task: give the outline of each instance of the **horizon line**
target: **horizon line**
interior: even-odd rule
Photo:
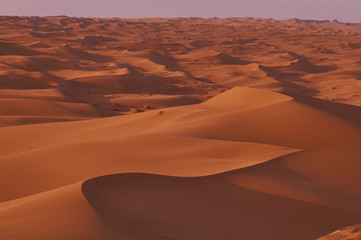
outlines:
[[[242,16],[234,17],[236,16],[230,17],[216,17],[218,16],[210,17],[188,16],[163,17],[159,16],[155,16],[147,17],[148,16],[140,17],[127,17],[111,16],[107,17],[87,16],[72,16],[60,14],[61,15],[12,15],[0,14],[0,17],[22,17],[26,18],[27,17],[32,18],[30,17],[49,18],[57,18],[61,17],[68,18],[101,19],[189,19],[193,18],[205,20],[212,19],[218,19],[222,20],[231,19],[243,18],[258,19],[273,20],[279,22],[290,20],[310,21],[313,22],[335,22],[343,24],[361,24],[361,22],[347,22],[341,21],[337,19],[329,20],[331,19],[307,19],[292,17],[294,18],[282,18],[278,19],[270,17],[258,17]]]

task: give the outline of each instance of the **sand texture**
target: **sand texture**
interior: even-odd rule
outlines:
[[[218,19],[184,18],[164,19],[139,19],[48,17],[0,17],[0,240],[292,240],[361,240],[361,200],[361,24],[292,19],[280,21],[269,19],[240,18]]]

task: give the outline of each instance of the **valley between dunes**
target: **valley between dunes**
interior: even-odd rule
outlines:
[[[361,25],[325,21],[256,19],[248,18],[212,19],[190,18],[160,19],[114,19],[55,17],[0,17],[0,240],[267,240],[357,240],[361,237],[361,188]]]

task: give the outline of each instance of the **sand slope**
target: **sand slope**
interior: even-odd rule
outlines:
[[[53,239],[120,239],[116,235],[96,214],[86,201],[80,191],[81,183],[77,183],[65,187],[8,202],[0,203],[1,227],[1,231],[0,235],[1,239],[38,239],[40,240]]]
[[[238,134],[243,129],[234,126],[222,127],[219,122],[235,119],[234,114],[247,114],[249,109],[258,108],[263,106],[253,105],[253,100],[247,105],[247,97],[253,93],[263,94],[262,90],[236,88],[204,103],[196,105],[165,109],[161,113],[157,110],[139,114],[88,121],[53,124],[18,126],[15,133],[13,127],[0,129],[3,146],[9,146],[2,149],[0,158],[2,186],[3,191],[2,200],[8,200],[52,189],[90,178],[105,174],[123,172],[144,172],[182,176],[194,176],[207,175],[253,165],[299,150],[302,145],[296,146],[277,146],[271,138],[259,136],[259,139],[250,140],[247,134]],[[266,106],[277,104],[292,99],[278,93],[271,94],[265,97]],[[213,131],[206,130],[199,132],[193,130],[194,126],[208,126],[214,128],[213,134],[217,134],[217,128],[223,128],[225,135],[220,137],[207,136]],[[227,100],[238,97],[245,107],[228,105]],[[353,132],[348,139],[361,139],[358,128],[352,128],[348,131]],[[343,124],[346,130],[349,126],[345,123],[339,122],[341,129]],[[17,181],[18,175],[22,175],[21,181]],[[8,181],[12,182],[12,186],[6,185]],[[236,135],[241,139],[234,139]],[[219,104],[225,105],[223,109]],[[270,102],[275,99],[275,104]],[[327,131],[332,131],[330,126]],[[340,135],[340,139],[346,136]]]
[[[86,119],[94,116],[103,117],[146,111],[152,109],[199,103],[217,95],[221,92],[237,86],[247,86],[283,92],[292,96],[299,95],[313,97],[333,102],[351,104],[355,106],[361,106],[359,60],[361,48],[359,41],[360,25],[325,21],[308,21],[297,19],[278,21],[270,19],[237,18],[221,19],[182,18],[168,19],[138,19],[49,17],[45,18],[0,16],[0,30],[2,34],[0,41],[0,97],[16,90],[34,91],[38,93],[35,98],[24,92],[17,92],[21,96],[26,94],[29,100],[46,99],[50,106],[55,104],[50,90],[57,91],[62,100],[72,104],[68,106],[70,113],[64,114],[63,108],[52,107],[52,113],[47,115],[49,108],[42,103],[35,103],[24,113],[17,107],[23,103],[5,104],[1,111],[0,126],[4,126]],[[88,111],[75,114],[70,112],[77,111],[79,104],[88,105]],[[5,97],[1,97],[0,102],[7,101]],[[39,109],[41,113],[34,110]]]
[[[102,177],[90,180],[83,184],[83,191],[85,196],[100,216],[124,238],[129,239],[160,239],[165,238],[184,239],[314,239],[340,224],[351,223],[360,220],[360,215],[349,210],[335,206],[330,206],[326,203],[305,201],[305,197],[297,199],[245,188],[239,186],[233,182],[237,174],[233,173],[219,176],[205,177],[196,179],[192,178],[176,178],[151,175],[117,175]],[[282,190],[289,192],[293,190],[290,185],[289,189],[285,188]],[[307,195],[307,192],[299,195]]]
[[[350,239],[354,239],[356,240],[361,239],[360,229],[360,225],[355,225],[348,227],[334,232],[324,237],[318,239],[321,240],[339,240]]]
[[[293,19],[278,21],[271,19],[238,18],[220,19],[183,18],[165,19],[115,19],[56,17],[22,17],[0,16],[0,167],[0,240],[75,240],[79,239],[104,240],[221,240],[257,240],[358,239],[361,219],[361,121],[360,24]]]
[[[314,239],[330,232],[335,229],[361,221],[361,189],[359,188],[361,128],[343,119],[299,102],[283,94],[250,88],[234,88],[203,103],[116,117],[83,121],[19,126],[0,128],[2,145],[0,161],[1,180],[0,231],[6,240],[15,235],[29,239],[45,239],[54,233],[69,239],[86,239],[90,233],[82,232],[92,224],[96,224],[92,239],[114,239],[218,239],[222,237],[229,239],[290,239]],[[68,210],[76,203],[85,209],[88,204],[79,195],[81,181],[85,181],[81,188],[97,217],[86,217],[90,209],[77,213],[74,219],[88,219],[79,226],[66,226],[59,230],[49,223],[45,223],[49,216],[47,211],[39,215],[30,212],[52,202],[52,196],[59,196],[57,201],[66,207],[63,213],[66,220],[75,214]],[[51,225],[45,230],[29,231],[34,221]],[[259,227],[268,231],[258,231]],[[118,173],[122,174],[98,177]]]

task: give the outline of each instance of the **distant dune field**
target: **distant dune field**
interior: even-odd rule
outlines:
[[[210,19],[192,18],[156,19],[77,18],[67,17],[0,17],[0,240],[262,240],[361,240],[361,66],[361,24],[291,19],[282,21],[248,18]]]

